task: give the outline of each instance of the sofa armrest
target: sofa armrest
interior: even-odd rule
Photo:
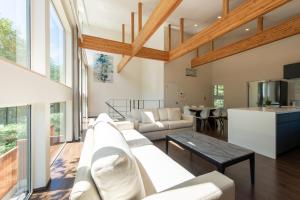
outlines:
[[[190,186],[180,188],[166,191],[159,193],[154,194],[147,197],[142,200],[164,200],[168,199],[177,200],[185,199],[194,200],[200,200],[220,199],[218,198],[222,196],[222,191],[216,186],[212,183],[207,183],[203,184],[198,184]]]
[[[134,129],[134,123],[130,121],[121,121],[119,122],[114,122],[114,125],[121,131],[125,130],[129,130]]]
[[[216,171],[211,172],[194,178],[190,180],[184,182],[166,190],[167,191],[172,191],[178,189],[197,185],[199,186],[199,190],[203,191],[202,192],[199,199],[203,199],[208,200],[212,199],[227,200],[234,200],[235,198],[235,185],[233,181],[234,180],[232,180],[226,176]]]
[[[193,121],[194,116],[192,115],[190,115],[182,114],[182,119],[184,120]]]

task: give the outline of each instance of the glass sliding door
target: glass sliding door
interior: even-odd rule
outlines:
[[[22,106],[16,107],[0,108],[0,178],[0,199],[22,199],[26,197],[31,191],[31,175],[30,171],[31,167],[30,146],[30,106]]]
[[[53,163],[61,149],[65,143],[66,141],[66,105],[65,101],[60,103],[54,103],[50,105],[50,158],[51,164]]]
[[[29,68],[30,66],[30,53],[29,46],[30,48],[29,30],[30,26],[29,25],[29,0],[0,0],[0,58],[4,58],[16,63],[22,66]]]

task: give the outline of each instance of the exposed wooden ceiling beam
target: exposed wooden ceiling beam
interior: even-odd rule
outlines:
[[[259,16],[257,19],[257,32],[262,32],[264,28],[264,20],[263,16]]]
[[[240,53],[254,48],[274,42],[300,33],[300,15],[284,22],[276,26],[259,33],[257,33],[253,36],[227,46],[208,53],[206,55],[195,58],[191,61],[192,68],[197,66],[212,62],[220,59]]]
[[[100,38],[92,36],[84,35],[82,35],[83,41],[79,41],[79,47],[83,48],[88,49],[105,52],[117,54],[127,55],[128,56],[132,55],[132,48],[131,44],[126,43],[117,41]],[[138,53],[136,56],[139,57],[143,58],[159,60],[164,61],[168,61],[168,59],[169,55],[167,51],[163,51],[155,49],[143,47]]]
[[[213,40],[211,41],[210,42],[210,51],[214,51],[214,40]]]
[[[173,60],[188,53],[192,51],[196,48],[212,40],[225,34],[254,19],[267,13],[290,1],[291,0],[248,0],[241,5],[230,12],[226,17],[221,20],[217,21],[210,26],[205,29],[187,40],[176,48],[170,51],[170,60]]]
[[[182,44],[184,41],[184,18],[180,18],[180,43]]]
[[[124,56],[123,60],[119,63],[118,68],[118,72],[120,72],[130,60],[131,58],[137,54],[148,40],[155,32],[160,26],[160,25],[164,23],[167,18],[177,7],[182,1],[183,0],[160,0],[159,3],[151,14],[144,26],[135,39],[134,43],[132,45],[132,54],[129,58]]]
[[[229,12],[229,0],[223,0],[223,18],[227,16]]]
[[[171,24],[169,24],[168,27],[168,51],[171,51],[172,45],[171,46],[172,42],[172,31]]]
[[[131,12],[131,43],[135,42],[134,41],[135,35],[134,27],[135,29],[134,20],[134,12]]]
[[[139,2],[138,5],[138,27],[139,33],[142,29],[142,2]]]
[[[125,43],[125,24],[122,24],[122,42]]]

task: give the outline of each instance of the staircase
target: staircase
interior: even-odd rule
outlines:
[[[108,112],[108,114],[112,119],[121,121],[124,120],[130,116],[131,110],[136,109],[158,108],[164,107],[164,101],[162,100],[150,100],[130,99],[109,99],[109,100],[105,102],[107,106]]]

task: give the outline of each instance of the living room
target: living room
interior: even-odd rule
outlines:
[[[14,0],[9,3],[3,1],[0,5],[0,86],[3,93],[0,99],[0,199],[70,199],[75,200],[110,199],[299,199],[300,194],[299,152],[300,142],[300,80],[300,0],[226,0],[210,1],[184,0],[37,0]]]

